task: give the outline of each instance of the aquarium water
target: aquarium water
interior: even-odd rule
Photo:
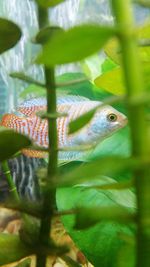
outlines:
[[[16,79],[12,79],[8,73],[22,71],[38,80],[43,81],[43,73],[42,68],[31,64],[31,62],[37,53],[39,49],[39,47],[32,44],[31,39],[34,37],[38,30],[38,27],[36,11],[36,6],[33,0],[0,0],[0,16],[11,20],[18,24],[21,28],[23,32],[22,37],[20,41],[15,47],[8,51],[4,53],[0,56],[0,114],[7,112],[11,110],[17,105],[19,93],[28,85]],[[102,0],[68,0],[63,3],[50,10],[50,17],[51,25],[58,25],[63,27],[68,28],[76,24],[80,24],[84,22],[108,23],[109,25],[113,20],[108,3],[110,1]],[[79,64],[69,64],[64,66],[57,69],[57,73],[60,74],[69,71],[80,71],[80,67]],[[146,18],[146,11],[142,12],[136,11],[136,17],[141,21]]]

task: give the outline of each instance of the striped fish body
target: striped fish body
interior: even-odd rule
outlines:
[[[57,119],[58,139],[58,144],[60,148],[67,146],[68,147],[77,146],[82,144],[86,144],[102,140],[112,134],[112,133],[125,125],[127,120],[125,116],[110,106],[106,106],[98,109],[93,117],[89,123],[81,129],[72,135],[68,135],[68,127],[69,123],[95,107],[99,106],[102,103],[98,101],[92,101],[88,99],[83,97],[73,96],[68,96],[58,100],[57,107],[57,111],[60,113],[66,113],[69,115],[64,117],[60,117]],[[27,135],[38,145],[47,148],[48,146],[48,124],[47,120],[43,120],[35,114],[39,111],[46,111],[46,101],[43,97],[38,99],[35,99],[24,102],[18,109],[18,111],[27,117],[18,116],[14,114],[8,114],[4,115],[2,121],[2,125],[13,129],[23,134]],[[72,157],[71,153],[60,153],[60,157],[62,160],[61,155],[63,154],[64,160],[68,160],[68,157]],[[36,152],[32,156],[35,157],[43,157],[47,155],[42,152]],[[111,115],[116,117],[114,121],[110,121],[109,116]],[[28,150],[24,150],[24,154],[31,156],[31,155]],[[80,155],[77,153],[72,153],[76,158]]]
[[[21,155],[19,156],[8,160],[8,163],[13,180],[13,181],[16,186],[18,193],[21,198],[30,200],[35,201],[40,200],[41,196],[37,174],[39,168],[43,168],[47,165],[44,159],[40,158],[32,158]],[[0,163],[0,194],[0,202],[4,200],[8,197],[9,193],[9,187],[7,183],[6,178],[3,172]],[[4,183],[4,188],[3,186]]]

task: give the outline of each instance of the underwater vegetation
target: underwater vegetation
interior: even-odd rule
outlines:
[[[16,110],[2,116],[0,124],[0,177],[8,183],[9,190],[7,198],[2,202],[2,206],[19,212],[22,219],[22,225],[18,235],[0,233],[0,266],[15,262],[32,255],[36,255],[36,267],[45,267],[49,256],[61,257],[67,266],[84,266],[79,262],[75,261],[66,254],[69,250],[68,245],[58,245],[52,235],[53,219],[58,216],[77,247],[82,251],[87,259],[96,267],[150,267],[150,166],[149,157],[150,149],[149,126],[150,50],[149,46],[150,34],[149,21],[139,27],[135,27],[131,0],[116,0],[110,1],[114,21],[114,25],[86,24],[75,26],[66,30],[57,26],[52,26],[48,11],[65,0],[35,0],[37,12],[39,31],[31,40],[42,48],[35,58],[30,60],[39,68],[42,64],[44,75],[44,81],[37,80],[23,72],[10,73],[11,77],[25,82],[30,85],[19,95],[23,102],[17,106]],[[23,29],[10,20],[0,18],[0,54],[4,53],[16,45],[23,34]],[[55,75],[56,67],[60,65],[79,61],[83,67],[83,73],[66,73],[62,75]],[[99,63],[99,74],[96,78],[89,66],[84,59],[94,54],[98,57],[101,50],[105,53],[104,61]],[[135,1],[139,5],[150,7],[149,1]],[[26,260],[21,263],[15,265],[26,264]]]

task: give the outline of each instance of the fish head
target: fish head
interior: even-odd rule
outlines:
[[[118,111],[114,108],[110,106],[103,106],[105,107],[100,107],[96,112],[90,124],[89,131],[89,135],[93,136],[93,138],[98,139],[96,138],[102,139],[109,136],[110,135],[114,132],[121,128],[123,128],[127,123],[127,118],[125,115]]]

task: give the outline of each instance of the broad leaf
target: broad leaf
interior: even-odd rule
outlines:
[[[0,53],[2,53],[6,51],[16,45],[16,44],[19,40],[21,37],[21,31],[19,27],[14,23],[11,21],[1,18],[0,19]]]
[[[36,1],[40,6],[45,8],[52,7],[53,7],[61,3],[67,1],[65,0],[36,0]]]
[[[12,130],[8,129],[4,127],[0,127],[0,161],[6,160],[7,159],[14,155],[17,152],[22,149],[31,145],[31,141],[25,136],[15,132]]]
[[[75,120],[70,122],[69,125],[69,134],[72,134],[80,129],[90,122],[90,121],[94,115],[96,111],[96,108],[93,108],[93,109],[84,114]]]
[[[134,216],[134,215],[133,211],[130,211],[126,208],[120,207],[122,206],[113,205],[112,206],[96,207],[87,208],[83,207],[77,209],[77,212],[75,221],[75,225],[74,227],[79,230],[84,229],[91,227],[100,222],[103,220],[104,221],[114,221],[125,224],[126,223],[133,222]]]
[[[94,82],[97,87],[101,89],[103,89],[113,94],[120,95],[122,95],[126,93],[126,90],[123,77],[123,71],[121,67],[118,67],[108,71],[96,78]],[[145,88],[149,90],[150,88],[150,62],[145,62],[144,61],[142,70],[143,72],[143,78],[145,86]],[[144,95],[142,99],[141,95],[140,98],[141,99],[134,97],[134,102],[139,102],[140,104],[140,100],[143,101],[144,101]],[[147,99],[148,95],[145,95]]]
[[[118,251],[122,246],[125,242],[119,236],[119,234],[125,234],[132,235],[132,228],[127,225],[120,224],[116,222],[107,222],[103,220],[99,223],[91,228],[78,231],[74,229],[75,221],[75,215],[66,215],[68,216],[63,216],[62,220],[68,233],[70,234],[73,239],[75,243],[81,250],[92,264],[96,267],[102,266],[105,267],[117,267],[117,261]],[[119,206],[122,205],[122,209],[130,207],[129,209],[134,207],[133,203],[135,200],[134,194],[130,190],[116,191],[115,195],[111,190],[101,190],[89,189],[83,190],[83,187],[78,187],[74,186],[76,187],[66,189],[66,188],[57,190],[57,205],[59,210],[61,211],[73,209],[77,207],[82,205],[88,209],[93,207],[102,207],[106,206],[110,207],[109,211],[111,212],[111,207],[117,203]],[[120,200],[122,201],[120,204]]]
[[[32,254],[32,253],[29,249],[20,239],[18,235],[4,234],[1,233],[0,236],[0,266],[2,266],[6,264],[12,263],[13,262],[18,261],[23,258],[27,256]]]
[[[82,73],[66,73],[56,77],[56,82],[58,95],[64,95],[64,98],[66,94],[81,95],[92,99],[94,95],[93,94],[93,89],[94,85],[89,81],[88,81],[86,76]],[[31,96],[34,97],[38,97],[45,96],[46,98],[46,90],[43,90],[43,86],[37,85],[37,82],[36,85],[34,80],[34,84],[32,84],[26,88],[24,90],[20,95],[21,98],[27,98]],[[16,74],[13,74],[14,77],[21,78],[25,78],[24,76],[20,75],[22,73],[14,73]],[[18,74],[19,74],[19,77],[18,76]]]
[[[93,99],[94,98],[93,89],[94,85],[89,81],[88,81],[86,76],[82,73],[78,73],[79,72],[75,73],[67,73],[60,75],[56,77],[56,82],[58,85],[57,91],[58,90],[61,94],[61,92],[65,94],[75,95],[79,95],[84,96],[88,98]],[[81,83],[75,83],[69,86],[64,84],[66,83],[70,83],[69,82],[81,80],[82,79],[87,79]],[[63,84],[65,85],[63,86],[59,87],[59,84]]]
[[[117,66],[117,64],[113,63],[115,62],[110,59],[110,58],[106,58],[102,65],[101,64],[102,74],[112,70],[116,68]]]
[[[121,61],[121,50],[118,39],[116,38],[114,38],[110,40],[106,45],[104,49],[105,52],[108,57],[115,62],[115,63],[120,65]]]
[[[91,179],[100,177],[104,175],[106,176],[110,176],[111,177],[117,173],[119,173],[135,169],[139,166],[140,160],[136,159],[119,157],[120,156],[113,157],[107,156],[97,160],[84,164],[80,167],[73,170],[64,175],[61,175],[59,182],[59,185],[65,186],[72,185],[86,181],[90,181]]]
[[[148,62],[150,61],[150,46],[143,44],[149,42],[150,34],[150,24],[148,23],[145,24],[137,28],[135,31],[137,38],[137,44],[139,47],[139,51],[141,59],[141,61]],[[117,38],[114,38],[108,42],[105,47],[105,52],[115,63],[120,64],[121,62],[121,54],[122,54],[119,42]]]
[[[54,35],[60,32],[61,32],[65,31],[61,28],[57,26],[53,26],[44,28],[39,32],[38,33],[35,37],[34,40],[35,43],[43,44],[47,42],[49,39],[50,41],[50,38],[54,37]]]
[[[118,262],[117,267],[124,267],[129,266],[127,267],[132,267],[136,266],[136,249],[135,245],[131,244],[125,244],[125,245],[121,247],[121,248],[118,252]]]
[[[113,69],[103,74],[96,78],[94,82],[97,87],[104,89],[111,93],[118,95],[122,95],[125,94],[125,88],[123,80],[123,76],[122,69],[118,67],[118,68]]]
[[[116,31],[115,32],[115,28],[109,27],[103,27],[95,25],[85,25],[81,26],[78,26],[74,27],[63,33],[60,33],[56,35],[45,45],[43,50],[36,60],[37,63],[45,64],[47,66],[52,66],[58,64],[62,64],[79,61],[87,57],[100,50],[103,46],[108,40],[110,38],[115,35]]]

